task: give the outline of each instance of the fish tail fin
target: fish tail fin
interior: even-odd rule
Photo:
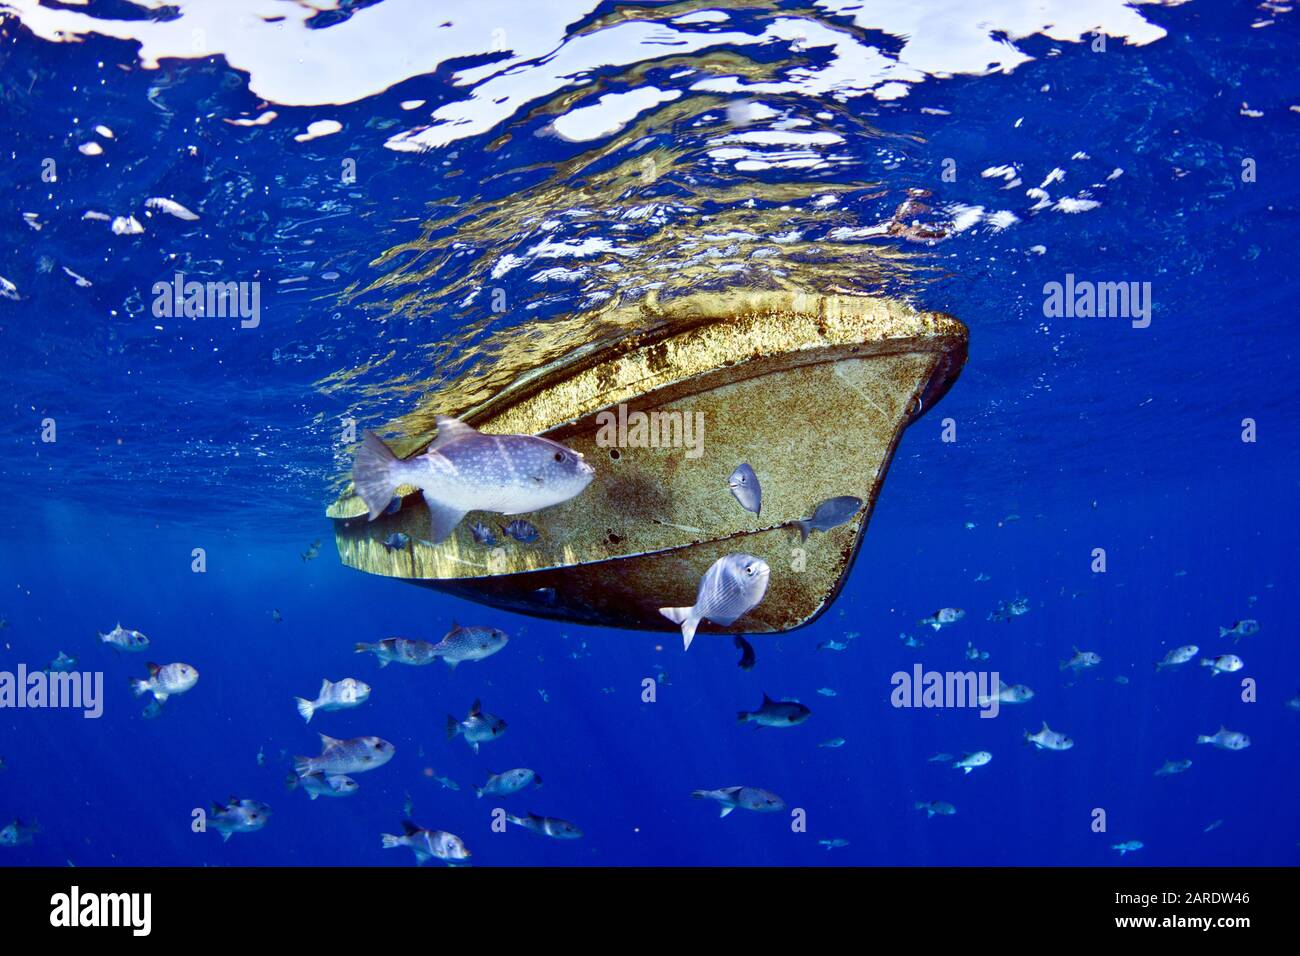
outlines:
[[[355,653],[364,653],[373,649],[374,645],[369,643],[357,642],[355,645]]]
[[[299,784],[300,779],[296,773],[289,773],[285,779],[285,786],[288,791],[292,791],[296,789]]]
[[[459,731],[459,722],[453,715],[447,715],[446,720],[446,735],[448,740],[453,739]]]
[[[311,771],[311,758],[304,756],[295,756],[293,768],[294,772],[300,777],[305,775]]]
[[[313,702],[300,697],[295,698],[298,712],[303,718],[305,722],[309,723],[314,713],[315,707]]]
[[[1231,632],[1229,628],[1225,628],[1221,626],[1219,628],[1219,635],[1220,639],[1221,639]]]
[[[129,683],[135,696],[140,696],[146,693],[150,688],[150,680],[142,679],[130,678]]]
[[[680,625],[684,644],[684,649],[688,650],[694,638],[700,620],[693,616],[694,607],[666,607],[659,609],[661,614],[675,623]]]
[[[1197,740],[1197,744],[1204,744],[1213,742],[1213,737],[1209,735],[1198,735]]]
[[[742,710],[737,712],[737,723],[743,724],[749,721],[750,713]]]
[[[691,794],[692,797],[696,799],[707,799],[710,795],[710,791],[704,790],[694,790]]]
[[[480,799],[484,796],[484,789],[476,786],[473,788],[475,791],[476,797]]]
[[[364,500],[369,512],[369,519],[373,521],[388,507],[400,483],[398,479],[402,463],[373,431],[367,430],[353,464],[352,475],[355,492]]]
[[[395,835],[385,833],[381,835],[381,846],[384,850],[398,847],[402,845],[402,838]]]

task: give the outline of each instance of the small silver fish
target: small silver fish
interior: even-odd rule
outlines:
[[[992,760],[992,753],[985,751],[979,751],[977,752],[965,754],[952,765],[954,769],[962,769],[965,774],[970,774],[975,768],[987,765]]]
[[[394,746],[388,741],[372,736],[343,739],[336,739],[324,734],[319,734],[323,752],[317,757],[296,756],[293,770],[301,776],[317,772],[333,775],[355,773],[376,769],[391,760],[395,752]]]
[[[406,846],[411,849],[417,860],[417,865],[422,865],[430,859],[438,859],[452,866],[470,858],[471,854],[460,837],[445,831],[423,829],[408,819],[402,822],[404,833],[400,836],[389,834],[381,834],[381,844],[384,849]]]
[[[1044,720],[1040,731],[1033,733],[1027,731],[1023,734],[1025,741],[1034,744],[1037,749],[1041,750],[1046,749],[1056,751],[1062,751],[1070,749],[1074,746],[1073,740],[1064,734],[1051,730]]]
[[[521,543],[533,543],[540,539],[540,531],[531,523],[522,519],[517,519],[501,527],[502,532],[513,539]]]
[[[433,662],[438,656],[434,651],[435,645],[426,641],[402,638],[388,638],[375,643],[355,643],[355,653],[373,652],[379,660],[381,669],[392,662],[415,666],[426,665]]]
[[[149,638],[139,631],[124,629],[118,622],[110,632],[99,634],[100,641],[113,647],[117,650],[132,653],[144,651],[150,646]]]
[[[1257,621],[1252,619],[1236,621],[1230,628],[1219,627],[1219,637],[1222,638],[1230,635],[1234,635],[1234,641],[1238,641],[1242,637],[1251,636],[1259,632],[1260,627]]]
[[[573,823],[557,818],[540,816],[530,812],[525,818],[507,814],[506,819],[511,823],[522,827],[536,833],[556,839],[564,840],[581,838],[583,834],[582,830]]]
[[[505,633],[495,628],[480,626],[462,627],[453,621],[452,628],[432,650],[434,655],[443,659],[448,666],[454,670],[459,663],[466,661],[480,661],[502,650],[508,642],[509,638]]]
[[[458,791],[461,789],[458,783],[445,775],[434,775],[433,779],[439,784],[442,789],[448,789],[454,791]]]
[[[311,544],[307,550],[300,555],[301,560],[305,562],[315,559],[318,556],[321,543],[318,539]]]
[[[579,454],[549,439],[525,435],[487,435],[454,418],[438,415],[436,439],[423,453],[402,461],[373,432],[367,431],[353,465],[353,486],[369,510],[371,521],[380,515],[400,485],[410,484],[420,488],[430,514],[430,540],[436,545],[448,537],[468,512],[478,510],[510,515],[532,512],[567,501],[584,491],[596,472]]]
[[[42,832],[41,827],[35,821],[29,824],[19,819],[14,819],[11,823],[0,830],[0,847],[13,847],[21,845],[28,845],[33,843],[34,836]]]
[[[480,701],[475,700],[465,720],[460,721],[449,714],[446,719],[446,732],[448,741],[459,735],[463,735],[466,741],[474,752],[478,753],[480,743],[497,739],[507,728],[506,720],[482,711]]]
[[[1224,654],[1212,659],[1206,658],[1201,659],[1201,665],[1212,668],[1212,676],[1216,676],[1221,673],[1240,671],[1244,666],[1244,661],[1238,656],[1231,654]]]
[[[481,798],[485,795],[508,796],[516,793],[532,785],[541,786],[542,782],[541,777],[535,771],[525,768],[518,768],[498,774],[488,771],[488,779],[482,787],[474,787],[477,798]]]
[[[832,838],[830,839],[821,839],[817,842],[824,847],[829,851],[834,849],[841,848],[851,845],[849,840],[841,838]]]
[[[741,553],[733,553],[718,559],[706,572],[699,582],[695,605],[690,607],[660,607],[660,614],[680,625],[685,649],[689,649],[701,620],[705,620],[727,627],[760,603],[765,595],[771,571],[766,562],[752,555]]]
[[[1112,845],[1111,849],[1119,852],[1122,857],[1129,852],[1133,852],[1141,849],[1145,846],[1141,841],[1135,840],[1132,840]]]
[[[927,802],[916,802],[914,805],[915,809],[922,809],[926,811],[927,815],[927,819],[937,815],[946,816],[950,816],[955,815],[956,809],[952,804],[944,801],[935,800]]]
[[[1068,660],[1060,661],[1060,670],[1071,669],[1077,672],[1097,666],[1101,661],[1101,657],[1093,651],[1080,651],[1077,647],[1073,647],[1073,656]]]
[[[691,795],[697,799],[712,799],[721,804],[720,817],[724,818],[737,808],[760,812],[776,812],[785,808],[785,802],[774,793],[758,788],[737,786],[712,790],[694,790]]]
[[[407,534],[400,532],[393,532],[388,537],[383,540],[382,545],[387,551],[402,550],[406,549],[410,543],[410,538]]]
[[[1199,652],[1199,647],[1195,645],[1185,645],[1170,650],[1161,661],[1156,663],[1156,670],[1160,671],[1167,667],[1171,667],[1183,664],[1193,659]]]
[[[1211,744],[1220,749],[1239,751],[1251,746],[1251,740],[1247,735],[1241,732],[1227,730],[1225,726],[1221,725],[1220,729],[1212,735],[1198,735],[1197,744]]]
[[[130,679],[130,685],[136,697],[152,691],[154,699],[160,703],[165,703],[170,696],[186,692],[194,687],[199,677],[198,671],[190,665],[182,663],[175,663],[160,665],[151,662],[146,665],[150,674],[149,679]]]
[[[758,515],[761,511],[761,488],[758,478],[751,466],[747,463],[741,463],[728,478],[728,487],[735,498],[744,509]]]
[[[847,741],[841,737],[835,737],[817,744],[819,748],[837,749],[843,746]]]
[[[316,711],[327,712],[353,708],[365,702],[369,697],[371,690],[368,684],[353,678],[344,678],[335,684],[324,678],[316,699],[313,702],[300,697],[295,698],[297,709],[306,722],[310,721]]]
[[[52,672],[65,672],[70,671],[77,665],[77,659],[68,655],[64,652],[60,651],[55,659],[49,663],[48,670]]]
[[[797,520],[790,523],[799,531],[801,541],[806,540],[813,530],[826,532],[851,520],[861,508],[863,503],[861,499],[851,496],[840,496],[827,499],[818,504],[809,518]]]
[[[1025,703],[1034,698],[1034,692],[1028,687],[1022,684],[1008,685],[999,678],[997,695],[982,695],[976,700],[980,707],[986,707],[991,704],[994,696],[1001,703],[1016,704]]]
[[[753,722],[756,726],[779,727],[791,727],[803,722],[812,714],[807,706],[795,701],[774,701],[764,692],[762,703],[755,711],[739,711],[737,715],[738,723]]]
[[[270,807],[258,801],[245,799],[233,798],[226,804],[214,803],[206,821],[206,826],[220,833],[224,842],[229,840],[234,833],[249,833],[261,830],[269,820]]]
[[[312,801],[321,796],[334,797],[344,797],[354,795],[359,788],[357,782],[350,777],[340,774],[328,774],[318,771],[313,773],[302,775],[291,773],[286,780],[286,785],[291,791],[300,785]]]
[[[1180,760],[1170,760],[1165,762],[1161,768],[1156,771],[1154,775],[1159,776],[1168,776],[1186,772],[1192,765],[1191,759],[1182,759]]]
[[[937,632],[944,626],[951,626],[965,617],[965,610],[958,608],[945,607],[938,610],[928,617],[917,621],[918,625],[929,626]]]

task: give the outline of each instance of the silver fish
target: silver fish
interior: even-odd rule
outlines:
[[[381,834],[381,844],[384,849],[406,846],[411,849],[417,859],[417,865],[422,865],[430,859],[439,859],[452,866],[470,858],[471,854],[460,837],[445,831],[423,829],[409,820],[404,820],[402,824],[404,831],[403,835]]]
[[[1170,650],[1161,661],[1155,664],[1157,672],[1165,668],[1183,664],[1193,659],[1199,652],[1199,647],[1195,645],[1185,645]]]
[[[751,466],[747,463],[741,463],[728,478],[728,487],[735,498],[744,509],[758,515],[761,511],[761,487],[757,476]]]
[[[1025,741],[1034,744],[1037,749],[1041,750],[1045,749],[1057,751],[1064,751],[1072,748],[1074,744],[1073,740],[1064,734],[1051,730],[1044,720],[1040,731],[1033,733],[1027,731],[1023,734]]]
[[[318,771],[310,774],[300,775],[291,773],[286,780],[287,787],[291,790],[301,786],[313,802],[320,796],[335,797],[344,797],[353,795],[360,787],[351,777],[340,774],[328,774]]]
[[[31,844],[35,835],[41,833],[41,827],[34,822],[29,824],[19,819],[16,819],[0,830],[0,847],[12,847]]]
[[[136,697],[152,691],[154,699],[163,704],[170,696],[183,693],[193,688],[199,677],[198,671],[190,665],[182,663],[173,663],[165,665],[146,663],[151,676],[147,679],[131,679],[130,684]]]
[[[388,551],[403,550],[407,548],[410,543],[410,538],[407,534],[400,532],[393,532],[386,538],[382,542],[383,547]]]
[[[918,625],[931,627],[934,631],[938,631],[945,626],[949,626],[958,622],[964,618],[965,610],[958,608],[946,607],[938,610],[928,617],[917,621]]]
[[[316,699],[313,702],[300,697],[295,698],[298,712],[306,722],[310,721],[316,711],[324,712],[348,709],[358,706],[367,700],[371,691],[369,685],[353,678],[344,678],[335,684],[324,678]]]
[[[506,796],[514,794],[532,785],[541,786],[542,781],[540,776],[535,771],[525,768],[518,768],[494,775],[490,770],[488,779],[483,787],[474,787],[476,796],[481,798],[485,795]]]
[[[834,849],[841,848],[851,845],[849,840],[841,838],[832,838],[830,839],[821,839],[817,842],[824,847],[829,851]]]
[[[979,751],[977,752],[965,754],[952,765],[954,769],[963,769],[965,774],[970,774],[974,768],[980,767],[988,764],[992,758],[992,753],[985,751]]]
[[[1212,659],[1204,658],[1200,661],[1202,665],[1212,668],[1212,676],[1216,676],[1221,673],[1240,671],[1244,666],[1244,661],[1236,655],[1230,654],[1224,654]]]
[[[1234,641],[1240,640],[1240,637],[1251,636],[1259,632],[1260,626],[1256,620],[1250,619],[1236,621],[1231,628],[1219,627],[1219,637],[1222,638],[1230,635],[1234,635]]]
[[[77,665],[77,659],[68,655],[64,652],[60,651],[55,659],[49,663],[48,670],[52,672],[65,672],[70,671]]]
[[[131,653],[145,651],[150,645],[149,637],[138,631],[125,629],[118,622],[111,631],[106,634],[100,632],[99,637],[102,643],[108,644],[118,650]]]
[[[355,653],[373,652],[379,659],[381,668],[386,667],[389,663],[394,662],[415,666],[425,665],[433,662],[439,656],[434,653],[435,645],[426,641],[401,638],[388,638],[375,643],[355,643]]]
[[[433,647],[432,654],[442,658],[450,668],[455,669],[458,664],[465,661],[480,661],[498,652],[505,647],[509,639],[505,633],[495,628],[479,626],[463,627],[454,622],[451,629],[438,644]]]
[[[522,519],[517,519],[501,527],[501,531],[511,538],[521,543],[533,543],[540,539],[540,531],[531,523]]]
[[[1122,857],[1129,852],[1133,852],[1141,849],[1145,846],[1141,841],[1135,840],[1132,840],[1112,845],[1111,849],[1118,851]]]
[[[1001,703],[1015,704],[1020,703],[1025,703],[1034,698],[1034,692],[1028,687],[1022,684],[1008,685],[999,678],[996,699]],[[976,699],[980,707],[988,707],[995,695],[981,695]]]
[[[394,746],[386,740],[372,736],[347,739],[337,739],[321,733],[322,753],[316,757],[296,756],[293,770],[300,775],[322,772],[328,775],[356,773],[376,769],[391,760],[395,752]]]
[[[462,734],[473,751],[477,753],[482,742],[487,742],[495,739],[505,732],[507,725],[504,719],[482,711],[480,701],[475,700],[465,720],[460,721],[449,714],[446,719],[447,740]]]
[[[924,809],[927,814],[927,819],[937,815],[948,816],[955,815],[956,809],[952,804],[944,801],[935,800],[927,802],[916,802],[914,805],[915,809]]]
[[[1161,768],[1156,771],[1154,775],[1159,776],[1168,776],[1182,773],[1189,769],[1192,765],[1192,761],[1188,759],[1166,761]]]
[[[846,742],[844,738],[840,737],[836,737],[822,742],[817,745],[822,748],[836,749],[843,746]]]
[[[1060,661],[1060,670],[1071,669],[1077,671],[1089,669],[1101,663],[1101,656],[1092,651],[1080,651],[1077,647],[1073,647],[1073,656],[1068,660]]]
[[[776,812],[784,809],[785,803],[779,796],[764,789],[738,786],[712,790],[694,790],[691,795],[697,799],[711,799],[721,804],[720,817],[724,818],[737,808],[760,812]]]
[[[1211,744],[1220,749],[1231,750],[1241,750],[1251,746],[1250,737],[1241,732],[1227,730],[1222,724],[1220,728],[1214,735],[1198,735],[1197,744]]]
[[[695,605],[690,607],[660,607],[660,613],[673,622],[680,625],[685,649],[689,649],[701,620],[707,620],[727,627],[762,601],[767,588],[770,570],[766,562],[752,555],[734,552],[719,559],[709,568],[701,579],[698,587]]]
[[[809,518],[790,522],[800,533],[801,540],[806,540],[811,532],[815,530],[825,532],[850,521],[862,507],[863,503],[861,499],[851,496],[841,496],[827,499],[818,504]]]
[[[738,724],[752,722],[757,726],[780,727],[791,727],[803,722],[812,714],[807,706],[795,701],[774,701],[764,692],[761,706],[754,711],[739,711],[737,716]]]
[[[452,417],[437,416],[438,436],[423,454],[399,460],[373,432],[366,432],[352,468],[354,487],[367,506],[372,521],[380,515],[400,485],[409,484],[420,488],[430,514],[430,539],[435,545],[448,537],[468,512],[479,510],[511,515],[535,511],[567,501],[582,492],[594,477],[594,470],[579,454],[549,439],[524,435],[486,435]]]
[[[208,816],[205,826],[220,833],[224,842],[229,840],[232,834],[254,832],[263,828],[269,820],[270,807],[258,801],[245,799],[233,798],[226,804],[213,803],[212,811]]]
[[[477,521],[470,524],[470,529],[472,536],[476,543],[489,547],[494,547],[496,544],[496,539],[489,527],[481,522]]]
[[[530,812],[525,818],[507,814],[506,818],[509,822],[542,835],[557,839],[577,839],[583,836],[582,830],[573,823],[557,818],[540,816]]]

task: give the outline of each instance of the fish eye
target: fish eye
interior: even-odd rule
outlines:
[[[564,461],[564,457],[563,453],[556,452],[554,456],[554,460],[558,463]]]

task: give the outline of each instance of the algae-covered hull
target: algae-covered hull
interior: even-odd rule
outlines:
[[[344,564],[527,614],[603,626],[663,631],[677,630],[657,608],[693,604],[698,580],[717,558],[735,551],[765,558],[772,572],[763,603],[726,628],[705,623],[700,632],[783,632],[809,623],[830,605],[849,572],[901,432],[944,394],[965,362],[967,333],[960,321],[881,299],[767,293],[737,296],[691,296],[646,314],[647,331],[609,346],[582,351],[535,371],[459,417],[483,432],[543,434],[584,454],[597,472],[588,489],[570,502],[523,516],[541,531],[540,541],[523,545],[500,533],[501,516],[472,512],[446,542],[428,544],[428,513],[418,492],[404,486],[401,510],[369,522],[361,501],[349,493],[328,509]],[[864,503],[851,521],[802,541],[788,523],[807,516],[826,498],[850,495]],[[728,477],[741,461],[751,464],[764,492],[760,515],[743,509],[727,489]],[[495,529],[496,547],[476,544],[469,527],[476,520]],[[390,550],[381,543],[396,530],[410,536],[410,546]],[[398,453],[417,451],[433,437],[427,434]]]

